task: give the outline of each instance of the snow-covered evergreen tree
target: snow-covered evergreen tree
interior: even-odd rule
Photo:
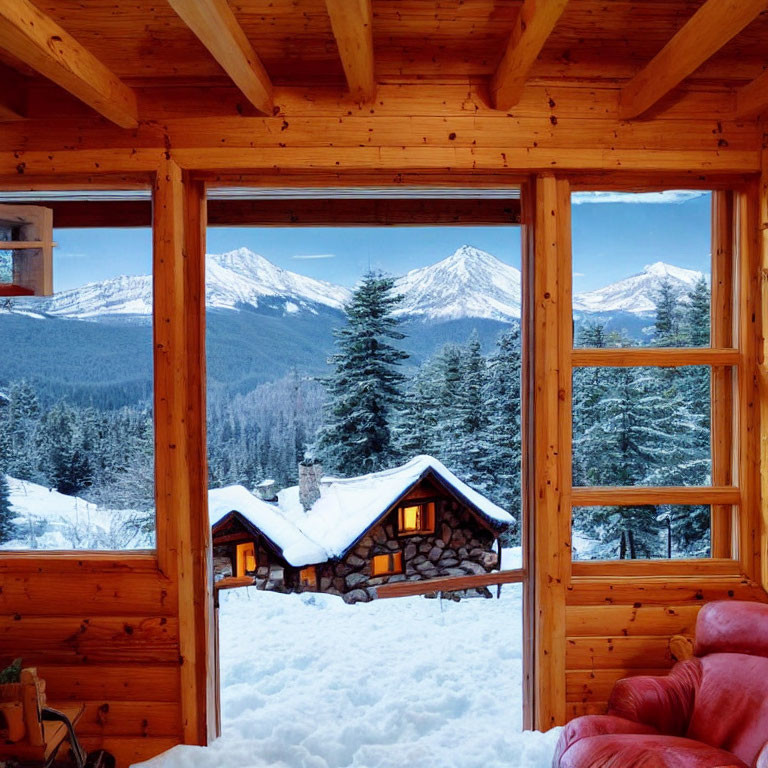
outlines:
[[[499,336],[495,350],[488,360],[488,379],[485,394],[485,400],[488,417],[487,435],[484,446],[488,453],[487,463],[490,475],[487,491],[494,501],[511,513],[519,521],[521,517],[521,461],[522,455],[521,432],[521,345],[519,324],[513,323],[509,329]]]
[[[0,468],[0,544],[13,538],[15,534],[15,526],[13,522],[14,514],[11,509],[10,494],[10,487],[1,465]]]
[[[337,352],[330,358],[335,370],[326,382],[328,397],[326,421],[314,449],[327,467],[343,475],[351,476],[374,471],[390,466],[397,458],[392,432],[396,410],[401,405],[404,376],[398,368],[408,355],[389,342],[405,338],[398,328],[399,321],[392,313],[402,297],[393,293],[394,280],[379,273],[369,272],[363,278],[345,309],[347,324],[335,332]]]

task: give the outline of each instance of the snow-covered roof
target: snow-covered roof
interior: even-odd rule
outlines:
[[[214,526],[231,512],[235,511],[239,513],[280,549],[290,564],[298,566],[325,561],[327,557],[325,550],[305,536],[299,528],[285,517],[278,506],[259,499],[241,485],[234,485],[209,491],[209,514]],[[295,563],[288,553],[295,553]]]
[[[340,557],[404,495],[423,478],[432,476],[492,527],[499,531],[515,521],[510,514],[467,485],[435,458],[428,456],[417,456],[406,464],[392,469],[348,479],[325,477],[320,483],[320,497],[306,513],[299,500],[298,485],[279,492],[277,505],[259,500],[241,485],[210,491],[211,519],[218,522],[231,511],[238,511],[281,549],[286,561],[297,567]]]

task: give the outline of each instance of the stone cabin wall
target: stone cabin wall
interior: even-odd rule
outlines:
[[[402,536],[397,535],[397,509],[364,536],[342,561],[317,566],[318,591],[340,595],[348,602],[368,601],[375,598],[375,588],[383,584],[404,581],[488,573],[499,565],[494,535],[463,505],[450,497],[437,500],[435,514],[435,530],[433,534]],[[403,555],[403,574],[372,577],[372,560],[374,555],[400,551]],[[490,597],[488,590],[483,588],[472,592]],[[417,498],[420,493],[414,492],[410,497]],[[422,492],[422,496],[433,495]]]

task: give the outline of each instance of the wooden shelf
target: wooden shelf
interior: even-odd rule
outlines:
[[[32,289],[12,284],[0,284],[0,297],[29,296],[34,295],[34,291]]]
[[[0,250],[10,250],[33,249],[40,249],[49,246],[55,246],[55,243],[52,243],[44,241],[0,241]]]

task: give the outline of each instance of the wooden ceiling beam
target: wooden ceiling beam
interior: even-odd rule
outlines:
[[[643,114],[691,74],[768,7],[766,0],[707,0],[663,48],[621,91],[620,108],[620,119],[632,119]]]
[[[768,111],[768,69],[764,73],[751,82],[737,90],[736,95],[736,118],[742,118],[755,116],[763,112]]]
[[[569,0],[524,0],[503,56],[491,81],[491,95],[493,107],[500,110],[509,110],[520,101],[529,72],[565,8]]]
[[[254,107],[266,115],[271,115],[273,107],[271,80],[226,0],[167,0],[171,6],[200,41]]]
[[[136,96],[126,85],[50,17],[43,13],[28,0],[0,3],[0,46],[11,54],[85,103],[109,120],[124,128],[136,128],[138,124]]]
[[[375,95],[376,87],[374,72],[374,59],[372,25],[372,11],[371,0],[326,0],[327,8],[349,89],[354,98],[362,103],[372,101]]]

